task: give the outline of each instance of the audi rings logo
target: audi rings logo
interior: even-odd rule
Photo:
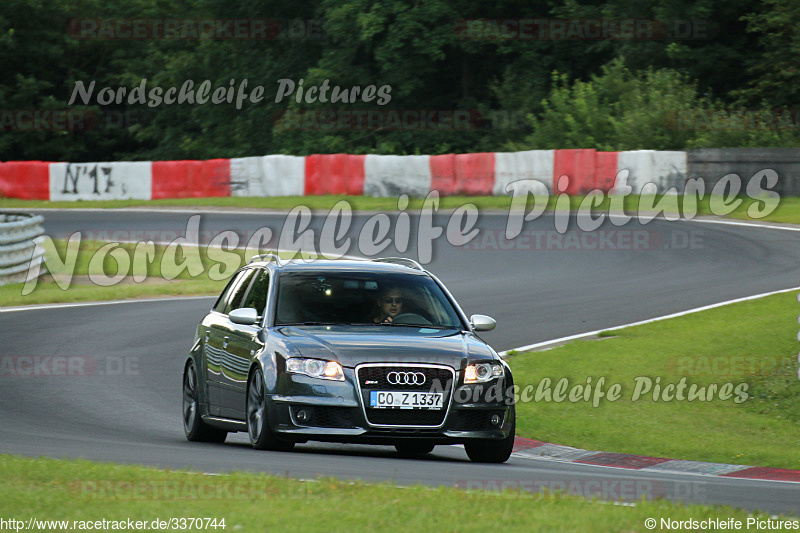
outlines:
[[[393,385],[422,385],[425,383],[426,379],[425,375],[421,372],[400,372],[394,371],[387,374],[387,381]]]

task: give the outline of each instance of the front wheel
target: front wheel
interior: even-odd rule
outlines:
[[[511,428],[508,436],[501,440],[493,440],[483,439],[465,443],[465,449],[468,456],[473,462],[490,463],[503,463],[508,460],[513,450],[515,435],[515,410],[512,408],[509,414],[511,417]]]
[[[199,403],[198,380],[194,363],[193,361],[188,364],[184,373],[183,384],[183,424],[186,437],[189,441],[223,443],[227,436],[227,432],[213,427],[203,421],[200,414]]]
[[[294,446],[294,442],[282,440],[273,433],[268,422],[266,404],[266,399],[263,375],[259,368],[252,373],[248,382],[247,403],[246,408],[248,433],[252,447],[259,450],[290,451]]]

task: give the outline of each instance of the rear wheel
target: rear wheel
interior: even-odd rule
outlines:
[[[417,456],[427,454],[433,451],[435,445],[426,443],[403,443],[399,444],[396,444],[395,447],[398,453],[403,456]]]
[[[486,439],[477,440],[465,443],[465,449],[468,456],[473,462],[492,463],[503,463],[507,461],[513,450],[515,435],[515,411],[513,407],[508,415],[511,417],[511,429],[508,436],[502,440]]]
[[[194,362],[189,362],[184,373],[183,386],[183,424],[186,437],[189,441],[210,442],[220,443],[225,441],[228,432],[213,427],[204,422],[200,416],[198,384],[197,373],[195,367]]]
[[[272,432],[267,418],[266,399],[262,370],[258,369],[251,374],[248,384],[247,401],[246,411],[248,432],[251,444],[257,450],[290,451],[294,446],[294,442],[284,440],[279,438]]]

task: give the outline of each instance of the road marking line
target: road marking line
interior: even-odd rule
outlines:
[[[127,303],[158,302],[167,301],[200,299],[217,298],[219,295],[209,295],[205,296],[167,296],[160,298],[148,298],[119,300],[101,301],[79,302],[57,304],[59,303],[9,307],[0,307],[0,313],[64,308],[122,304]],[[349,255],[345,255],[340,259],[355,260],[367,260],[365,258]],[[136,241],[112,241],[130,244],[138,242]],[[236,250],[245,249],[247,247],[237,247]],[[185,246],[198,246],[193,244],[188,244]],[[283,250],[276,250],[280,253]]]
[[[800,286],[787,289],[779,290],[725,301],[667,315],[627,324],[606,328],[596,330],[536,343],[503,351],[498,353],[502,357],[506,358],[511,351],[524,351],[531,350],[596,335],[603,331],[613,331],[621,329],[655,322],[716,308],[731,304],[758,299],[772,295],[796,291],[800,291]]]
[[[193,209],[139,207],[100,208],[3,208],[7,211],[12,212],[44,211],[59,212],[93,212],[160,213],[193,215],[197,214],[238,215],[259,215],[276,216],[288,214],[289,209],[273,209],[257,210],[239,209],[233,208],[229,209],[212,206],[208,209],[202,209],[203,206],[197,206]],[[785,223],[761,222],[757,223],[734,219],[692,218],[693,219],[677,218],[676,222],[692,222],[718,224],[788,231],[800,232],[800,225],[791,226],[781,225]],[[602,213],[609,218],[621,218],[626,217],[638,222],[641,216],[650,216],[645,214]],[[508,216],[508,210],[495,208],[483,210],[482,216]],[[384,213],[384,211],[374,210],[354,210],[352,213],[362,215]],[[543,216],[555,216],[556,210],[548,210],[542,213]],[[662,215],[657,215],[651,220],[661,220],[671,222]],[[312,209],[312,213],[322,213],[331,211],[323,209]],[[440,215],[454,209],[438,209]],[[569,217],[575,217],[579,214],[571,211]]]
[[[726,225],[750,227],[756,228],[780,230],[789,231],[800,232],[800,227],[790,226],[784,226],[776,225],[776,223],[754,223],[743,221],[722,220],[710,219],[696,219],[688,220],[678,219],[687,222],[691,222],[706,223]]]
[[[212,296],[166,296],[162,298],[136,299],[101,301],[80,302],[57,304],[47,304],[24,306],[0,308],[0,313],[6,313],[13,312],[63,308],[96,306],[105,305],[113,305],[129,303],[141,303],[158,302],[180,300],[206,299],[217,298],[217,294]]]

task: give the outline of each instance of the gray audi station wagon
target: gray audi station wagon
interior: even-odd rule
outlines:
[[[415,261],[403,258],[298,262],[282,262],[275,254],[259,255],[236,273],[200,324],[183,373],[183,419],[185,434],[190,441],[223,442],[229,432],[246,431],[254,448],[289,451],[297,442],[320,441],[394,445],[400,454],[410,456],[430,453],[436,445],[463,444],[471,461],[501,463],[508,459],[513,449],[515,430],[513,379],[508,365],[475,332],[493,330],[496,321],[482,314],[467,318],[442,283]]]

